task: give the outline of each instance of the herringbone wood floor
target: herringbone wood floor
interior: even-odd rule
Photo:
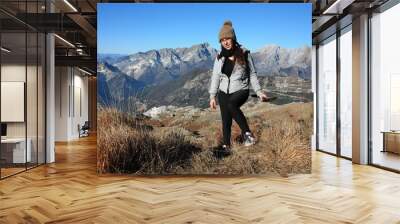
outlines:
[[[309,175],[295,175],[288,178],[267,176],[261,177],[157,177],[97,176],[96,171],[96,141],[95,136],[66,144],[56,144],[56,163],[40,167],[7,179],[0,181],[0,223],[179,223],[374,223],[400,223],[400,175],[368,166],[351,165],[351,162],[318,152],[313,152],[313,173]]]

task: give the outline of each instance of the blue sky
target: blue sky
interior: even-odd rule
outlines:
[[[253,52],[266,45],[275,44],[289,48],[294,48],[306,45],[311,46],[311,4],[281,3],[283,4],[272,3],[194,3],[102,3],[98,6],[98,37],[98,53],[134,54],[140,51],[144,52],[152,49],[186,47],[201,43],[207,42],[217,49],[221,49],[218,40],[218,33],[224,21],[228,19],[232,21],[238,41]]]

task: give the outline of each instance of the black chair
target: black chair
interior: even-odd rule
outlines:
[[[80,127],[79,123],[78,126],[79,134],[79,138],[83,137],[87,137],[89,134],[90,125],[89,121],[85,121],[84,125]]]

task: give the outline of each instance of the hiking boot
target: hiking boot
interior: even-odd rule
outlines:
[[[228,156],[230,156],[232,153],[231,147],[228,145],[223,145],[217,148],[215,152],[214,152],[216,157],[221,158]]]
[[[250,146],[255,144],[256,142],[256,141],[254,137],[251,132],[246,132],[244,135],[244,145],[246,146]]]
[[[221,151],[225,153],[226,154],[231,154],[232,151],[230,145],[222,145],[221,147]]]

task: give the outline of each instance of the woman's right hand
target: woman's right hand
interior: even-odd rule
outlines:
[[[216,108],[217,102],[216,104],[216,99],[215,98],[211,98],[210,103],[210,108],[213,110],[217,109]]]

